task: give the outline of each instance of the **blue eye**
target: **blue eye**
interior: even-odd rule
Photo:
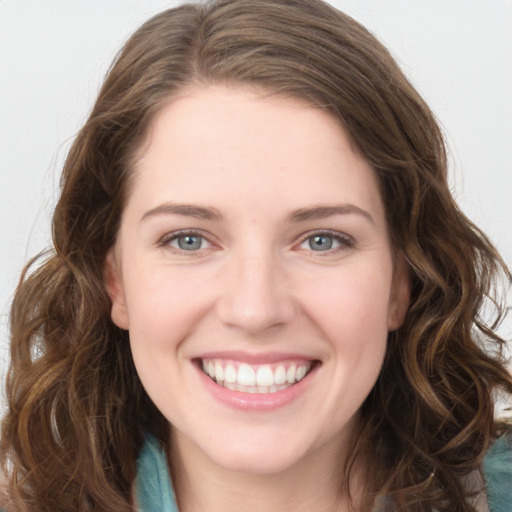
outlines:
[[[170,247],[182,251],[192,252],[207,249],[211,247],[211,243],[203,236],[197,233],[190,232],[188,233],[174,233],[171,237],[166,237],[161,241],[161,245]]]
[[[203,242],[203,238],[199,236],[193,235],[184,235],[177,238],[176,239],[177,244],[180,249],[190,251],[197,250],[201,248]]]
[[[353,239],[347,236],[338,233],[320,232],[307,237],[303,241],[300,245],[300,249],[305,249],[316,252],[325,252],[329,251],[333,252],[347,248],[353,247],[354,243]]]
[[[335,241],[332,236],[322,235],[315,235],[307,239],[308,245],[311,250],[318,251],[324,251],[332,249],[333,245],[334,245]]]

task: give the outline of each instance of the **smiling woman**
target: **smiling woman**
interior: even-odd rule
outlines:
[[[136,160],[117,239],[108,256],[107,284],[113,302],[113,321],[129,333],[135,366],[148,395],[171,424],[174,451],[185,467],[177,467],[177,474],[193,477],[199,469],[189,463],[187,443],[194,443],[204,473],[225,481],[228,471],[270,474],[289,471],[298,465],[337,467],[339,448],[348,442],[359,408],[377,380],[384,357],[388,331],[396,329],[403,319],[409,298],[409,282],[402,256],[394,261],[376,175],[363,158],[355,154],[343,130],[332,116],[299,100],[267,96],[260,90],[245,87],[193,86],[158,113],[148,133],[148,143]],[[330,504],[334,498],[320,485],[317,492]]]
[[[126,44],[109,73],[91,115],[72,146],[63,172],[62,193],[53,218],[55,251],[36,268],[28,266],[14,300],[12,312],[12,359],[8,385],[9,410],[3,422],[1,452],[10,481],[8,510],[273,511],[509,511],[511,503],[512,449],[508,426],[494,418],[494,395],[499,391],[509,400],[512,384],[501,354],[503,340],[478,316],[497,279],[511,276],[490,241],[458,210],[447,188],[444,141],[429,109],[407,81],[384,47],[355,21],[318,0],[221,0],[164,11],[144,24]]]

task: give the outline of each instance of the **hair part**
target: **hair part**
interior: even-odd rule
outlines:
[[[365,510],[377,496],[386,494],[409,511],[445,510],[470,511],[465,499],[464,476],[477,469],[498,427],[494,417],[493,394],[498,388],[512,394],[512,379],[502,363],[504,341],[478,316],[487,297],[493,297],[493,287],[500,276],[510,283],[511,274],[489,240],[458,209],[449,193],[445,145],[435,118],[384,47],[362,25],[319,0],[222,0],[168,10],[147,21],[127,42],[110,69],[91,114],[73,144],[63,170],[60,198],[53,217],[54,250],[28,264],[18,286],[11,313],[11,363],[7,383],[8,411],[2,423],[1,458],[11,469],[12,511],[67,510],[133,510],[131,487],[135,475],[136,459],[148,431],[167,444],[168,424],[143,390],[132,361],[127,333],[112,324],[103,273],[106,254],[115,242],[123,207],[129,193],[134,163],[155,116],[166,102],[188,87],[218,85],[253,87],[275,94],[298,98],[330,113],[341,124],[359,153],[372,165],[378,177],[393,245],[408,263],[412,287],[411,304],[403,326],[390,334],[386,360],[377,384],[362,407],[362,424],[346,466],[346,479],[369,451],[374,461],[366,466]]]

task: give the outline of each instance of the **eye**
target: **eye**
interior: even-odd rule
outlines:
[[[183,235],[178,237],[174,239],[170,245],[176,244],[177,248],[188,251],[194,251],[203,248],[206,242],[202,236],[198,235],[188,234],[190,235]]]
[[[336,242],[332,236],[324,235],[315,235],[308,238],[307,242],[309,249],[317,251],[323,251],[330,250]]]
[[[164,236],[159,242],[159,246],[169,247],[179,251],[194,252],[212,248],[212,244],[202,235],[196,232],[177,232]]]
[[[339,250],[352,247],[354,245],[354,241],[352,238],[337,232],[318,232],[309,236],[302,241],[299,247],[310,251],[319,252],[325,252],[329,251],[333,252]]]

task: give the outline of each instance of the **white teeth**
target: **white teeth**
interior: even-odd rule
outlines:
[[[262,366],[258,368],[256,376],[257,386],[270,386],[274,384],[274,374],[272,370],[269,366]]]
[[[286,389],[289,385],[274,386],[264,387],[252,386],[246,387],[248,386],[243,386],[237,383],[227,383],[225,380],[222,384],[225,388],[236,391],[254,394],[255,393],[274,393],[281,390]]]
[[[274,384],[276,385],[280,385],[284,384],[287,380],[287,378],[286,371],[284,367],[285,366],[279,365],[275,371],[274,376]]]
[[[295,365],[291,365],[288,370],[286,376],[287,382],[291,384],[293,384],[295,381],[296,373],[296,369]]]
[[[224,362],[222,359],[202,360],[202,370],[220,385],[232,390],[250,393],[273,393],[286,388],[302,380],[307,374],[311,367],[311,363],[298,364],[294,363],[287,368],[282,364],[272,367],[272,365],[264,365],[252,366],[246,363],[240,363],[237,369],[236,364]]]
[[[224,381],[228,383],[233,383],[237,382],[237,374],[236,370],[233,366],[228,364],[225,368],[224,373]]]
[[[238,378],[237,380],[239,384],[246,386],[256,386],[256,376],[255,372],[252,367],[246,364],[241,364],[238,369]]]
[[[217,382],[220,382],[224,380],[224,371],[222,365],[218,362],[216,362],[215,365],[215,378]]]
[[[210,377],[214,378],[215,376],[215,366],[213,362],[211,361],[209,361],[208,366],[208,373]]]
[[[307,372],[307,368],[304,366],[300,366],[297,368],[296,375],[296,380],[298,381],[302,380],[305,376]]]

